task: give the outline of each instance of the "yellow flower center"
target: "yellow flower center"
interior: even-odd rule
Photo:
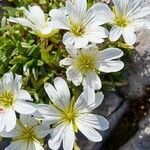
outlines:
[[[78,115],[77,116],[77,112],[74,108],[74,99],[72,99],[70,105],[66,108],[63,110],[62,111],[62,119],[70,123],[71,122],[73,122],[73,124],[75,120]]]
[[[1,110],[3,107],[7,107],[7,108],[12,106],[12,105],[14,101],[14,95],[9,91],[5,91],[1,93],[0,94],[0,102],[1,108],[0,106]]]
[[[32,128],[27,126],[28,125],[24,125],[24,127],[22,133],[22,138],[28,141],[34,141],[36,139],[36,135],[35,135],[33,127]]]
[[[29,126],[25,124],[21,124],[23,123],[19,120],[17,120],[17,123],[20,125],[21,129],[20,135],[15,137],[14,139],[13,137],[13,141],[16,141],[21,139],[25,141],[29,146],[29,143],[34,141],[40,143],[42,146],[43,144],[43,138],[37,138],[35,131],[35,126],[39,125],[38,124],[34,124],[36,125],[34,126],[29,127]]]
[[[115,19],[114,20],[115,24],[121,27],[126,27],[128,24],[129,23],[126,17],[126,15],[125,17],[122,13],[121,15],[121,12],[118,11],[117,8],[114,8],[113,11],[115,15]]]
[[[85,32],[85,27],[83,25],[75,24],[73,25],[71,25],[71,32],[76,36],[82,36]]]
[[[116,26],[117,25],[121,27],[126,27],[128,24],[127,19],[123,16],[117,16],[115,19]]]
[[[62,119],[66,120],[68,122],[74,122],[74,121],[77,116],[77,113],[73,110],[67,109],[63,111],[62,115]]]
[[[80,52],[77,58],[76,58],[74,63],[75,67],[77,67],[80,71],[81,72],[84,74],[85,73],[87,73],[95,69],[96,59],[95,61],[95,56],[93,56],[93,55],[89,53],[85,53],[85,54],[81,52]]]
[[[77,133],[78,129],[76,125],[75,121],[78,116],[78,112],[74,109],[74,106],[75,102],[74,97],[71,101],[70,105],[66,108],[64,109],[59,109],[61,112],[61,116],[62,122],[71,123],[72,123],[75,133],[76,131]]]
[[[82,36],[85,32],[85,25],[83,23],[79,22],[80,23],[76,23],[73,21],[72,20],[68,15],[68,21],[70,25],[70,29],[72,33],[76,36]]]

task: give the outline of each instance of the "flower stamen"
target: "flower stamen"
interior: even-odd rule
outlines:
[[[14,95],[9,91],[5,91],[1,93],[0,94],[0,102],[3,108],[4,107],[11,107],[13,103],[14,99]]]
[[[76,59],[74,63],[75,65],[83,74],[89,72],[89,71],[93,71],[95,67],[96,61],[94,56],[90,54],[86,53],[87,54],[80,53]]]
[[[80,22],[81,23],[74,23],[68,16],[68,21],[70,25],[70,31],[76,36],[80,36],[84,35],[85,31],[85,25],[84,24]]]
[[[115,7],[113,11],[115,15],[114,23],[115,21],[115,24],[121,27],[126,27],[128,25],[128,21],[126,17],[127,16],[125,16],[119,12]]]
[[[72,25],[71,28],[71,32],[76,36],[82,36],[85,32],[85,27],[82,25]]]
[[[118,26],[122,27],[126,27],[128,23],[125,17],[123,16],[118,16],[115,18],[115,22]]]

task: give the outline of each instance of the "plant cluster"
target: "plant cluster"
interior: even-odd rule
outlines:
[[[11,6],[4,7],[4,15],[1,20],[0,37],[0,74],[2,77],[0,81],[0,136],[10,138],[12,138],[12,143],[5,149],[8,150],[16,149],[21,150],[43,150],[44,140],[47,135],[50,134],[50,138],[47,145],[52,149],[58,149],[62,145],[65,150],[77,149],[76,141],[77,141],[76,135],[79,131],[85,135],[88,139],[94,142],[98,142],[102,141],[102,137],[97,130],[103,131],[109,129],[109,123],[107,119],[102,116],[94,114],[92,111],[100,105],[104,99],[104,95],[102,91],[114,90],[118,87],[126,83],[123,74],[126,73],[129,67],[130,55],[137,40],[136,32],[144,28],[150,28],[148,21],[145,17],[150,14],[150,7],[144,5],[143,0],[113,0],[113,3],[109,5],[105,3],[96,3],[92,0],[27,0],[9,0]]]

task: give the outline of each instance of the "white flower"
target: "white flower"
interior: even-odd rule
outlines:
[[[32,6],[28,8],[30,9],[29,10],[25,9],[24,10],[24,16],[22,19],[21,17],[15,18],[10,17],[8,20],[8,21],[21,24],[21,25],[31,28],[34,32],[34,33],[40,37],[49,37],[51,35],[53,28],[52,22],[51,24],[50,19],[51,18],[46,18],[46,17],[42,9],[38,6]]]
[[[16,116],[15,111],[21,114],[30,114],[36,111],[35,105],[30,102],[26,102],[28,101],[32,101],[32,99],[30,95],[27,91],[21,89],[22,82],[22,78],[20,75],[16,75],[14,80],[14,78],[14,77],[11,71],[10,73],[5,73],[3,77],[0,81],[0,133],[2,130],[6,130],[8,132],[14,128],[16,124]]]
[[[102,140],[102,139],[101,135],[95,130],[101,130],[103,131],[109,128],[109,122],[104,117],[97,115],[91,114],[91,111],[95,109],[97,107],[102,103],[104,97],[102,93],[97,93],[96,97],[95,98],[95,103],[92,105],[87,105],[84,94],[83,92],[76,101],[75,97],[71,98],[69,89],[66,82],[61,78],[58,78],[60,77],[54,79],[54,86],[50,84],[49,83],[45,84],[45,89],[49,97],[53,104],[48,105],[42,104],[37,105],[37,109],[42,115],[47,123],[52,124],[54,128],[51,131],[51,138],[48,142],[50,148],[55,150],[59,148],[62,142],[63,142],[63,146],[64,150],[71,150],[73,149],[73,145],[75,141],[75,135],[78,131],[78,130],[84,134],[89,140],[96,142],[98,142]]]
[[[74,49],[73,47],[67,48],[67,50],[70,55],[69,57],[64,59],[60,61],[60,65],[69,66],[67,69],[66,73],[67,75],[67,79],[73,82],[75,84],[74,85],[78,86],[82,83],[84,87],[84,90],[86,90],[90,91],[90,93],[88,92],[90,97],[86,99],[93,99],[94,98],[90,98],[95,94],[95,90],[99,90],[101,87],[101,81],[97,73],[100,72],[110,73],[111,72],[116,72],[122,69],[124,66],[123,62],[118,60],[114,60],[120,58],[123,54],[123,53],[120,49],[116,48],[109,48],[102,51],[100,51],[97,49],[99,48],[94,45],[88,45],[88,46],[80,50]],[[93,102],[90,100],[91,104]]]
[[[95,12],[99,13],[99,16],[102,20],[102,18],[109,23],[113,25],[110,31],[109,37],[111,41],[117,41],[121,36],[122,35],[126,43],[131,46],[136,43],[137,38],[135,32],[140,29],[146,27],[146,21],[144,17],[148,16],[150,13],[150,7],[146,5],[145,7],[143,0],[113,0],[113,4],[114,4],[113,10],[112,10],[105,4],[98,3],[93,9],[95,10]]]
[[[20,115],[20,120],[18,120],[16,125],[14,129],[12,131],[8,132],[4,132],[4,131],[0,133],[1,136],[4,137],[8,138],[12,138],[12,141],[10,145],[5,148],[5,150],[43,150],[45,149],[41,146],[44,144],[44,138],[49,134],[50,130],[50,129],[49,125],[43,124],[38,122],[33,116],[29,115]]]
[[[97,15],[95,15],[92,9],[92,8],[87,11],[87,0],[71,0],[73,1],[68,1],[66,2],[66,6],[65,8],[55,9],[51,10],[49,14],[51,16],[53,24],[57,28],[68,30],[68,31],[63,37],[63,43],[66,45],[74,45],[75,48],[81,48],[85,46],[90,42],[97,43],[101,43],[105,40],[104,39],[102,39],[107,37],[107,30],[104,28],[99,25],[101,25],[105,23],[106,22],[101,22],[100,18],[98,21]]]

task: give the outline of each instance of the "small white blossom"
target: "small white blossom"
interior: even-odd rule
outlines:
[[[102,19],[102,18],[109,23],[113,25],[110,31],[109,37],[111,41],[117,41],[121,36],[122,35],[124,40],[128,45],[132,46],[136,42],[137,38],[135,32],[141,29],[141,28],[145,28],[147,25],[146,21],[147,22],[145,17],[149,15],[150,13],[150,7],[146,5],[145,5],[143,0],[113,0],[113,5],[114,3],[113,10],[110,9],[107,4],[104,4],[100,3],[96,4],[95,9],[94,7],[95,13],[99,14],[99,18]]]
[[[0,133],[2,130],[6,130],[8,132],[14,128],[16,124],[16,116],[15,111],[21,114],[29,114],[34,113],[36,109],[35,106],[30,102],[26,102],[28,101],[32,101],[32,99],[30,95],[27,91],[21,89],[22,83],[22,78],[20,75],[16,75],[14,79],[12,72],[9,73],[5,73],[3,77],[0,81]]]
[[[8,20],[8,21],[21,24],[21,25],[31,28],[37,36],[42,37],[49,37],[51,35],[53,28],[53,26],[51,22],[50,23],[50,18],[46,17],[42,9],[38,6],[29,6],[29,10],[25,9],[24,10],[24,16],[22,19],[21,17],[15,18],[10,17]]]
[[[93,97],[95,94],[95,90],[99,90],[101,87],[101,81],[97,73],[99,72],[103,72],[107,73],[120,71],[124,66],[123,62],[119,60],[115,60],[115,59],[119,59],[123,54],[123,53],[120,49],[116,48],[110,48],[100,51],[97,49],[99,48],[92,44],[85,47],[80,50],[74,49],[73,47],[67,48],[67,50],[70,55],[69,57],[64,59],[60,61],[60,65],[69,66],[66,71],[67,79],[73,82],[75,84],[74,85],[78,86],[82,83],[84,87],[84,90],[88,90],[90,92],[86,92],[89,93],[89,94],[87,99],[94,99],[90,97]],[[88,101],[92,103],[92,100]]]
[[[67,83],[61,78],[58,77],[54,79],[54,87],[52,84],[48,84],[50,83],[45,84],[45,90],[53,104],[48,105],[42,104],[37,105],[37,109],[42,115],[47,123],[52,124],[54,128],[51,131],[51,138],[48,142],[50,148],[56,150],[60,147],[60,146],[63,141],[63,146],[64,150],[72,150],[75,140],[75,135],[78,131],[78,130],[82,133],[90,140],[96,142],[102,141],[102,137],[101,136],[96,130],[101,130],[103,131],[109,128],[109,122],[104,117],[97,115],[91,114],[91,111],[95,109],[97,107],[102,103],[104,97],[102,93],[97,93],[96,97],[95,98],[95,103],[92,105],[87,105],[84,94],[83,92],[76,101],[75,97],[71,98],[69,89]]]
[[[71,1],[67,1],[66,4],[65,8],[55,9],[51,10],[49,14],[51,16],[52,20],[53,23],[55,27],[61,29],[68,30],[68,32],[64,34],[63,39],[63,43],[66,45],[74,45],[75,48],[81,48],[85,46],[90,42],[97,43],[101,43],[105,40],[102,38],[106,38],[107,36],[107,30],[104,28],[99,25],[101,25],[105,23],[98,19],[96,13],[95,15],[92,9],[93,7],[88,10],[87,9],[87,0],[73,0]]]
[[[44,138],[49,134],[50,130],[50,129],[49,125],[43,124],[44,123],[39,123],[33,116],[29,115],[20,115],[20,120],[18,120],[16,125],[14,129],[12,131],[8,132],[4,132],[4,131],[0,133],[1,136],[4,137],[8,138],[12,138],[12,141],[10,145],[5,148],[5,150],[43,150],[45,149],[41,146],[44,144]]]

